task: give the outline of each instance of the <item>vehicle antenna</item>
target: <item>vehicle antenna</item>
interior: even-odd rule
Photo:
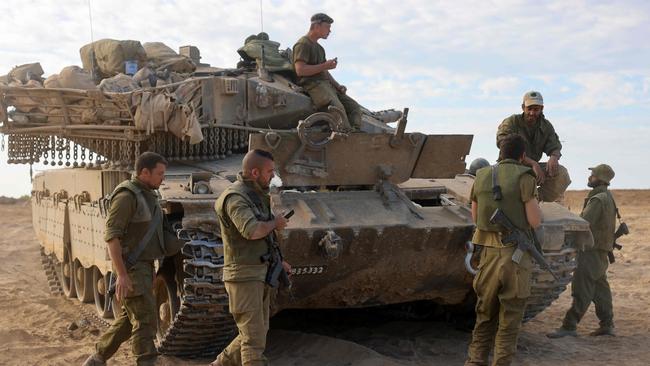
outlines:
[[[265,31],[264,30],[263,25],[263,0],[260,0],[260,16],[261,28],[261,32]]]
[[[90,38],[92,50],[91,64],[91,68],[90,72],[93,79],[95,79],[95,51],[93,41],[94,43],[93,28],[92,16],[91,7],[91,1],[89,0],[87,1],[88,7],[89,20],[90,28]]]

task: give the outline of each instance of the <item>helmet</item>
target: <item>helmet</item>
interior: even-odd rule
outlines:
[[[475,158],[471,163],[468,169],[468,173],[475,176],[477,171],[482,168],[490,165],[489,161],[483,158]]]

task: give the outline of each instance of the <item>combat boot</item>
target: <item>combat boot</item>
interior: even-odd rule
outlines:
[[[602,326],[590,333],[590,336],[604,336],[602,335],[616,336],[614,329],[614,327],[608,326],[602,327]]]
[[[571,330],[561,327],[559,328],[553,332],[546,335],[549,338],[561,338],[567,336],[577,337],[577,333],[576,330]]]
[[[82,366],[106,366],[106,362],[96,353],[88,357],[85,361]]]

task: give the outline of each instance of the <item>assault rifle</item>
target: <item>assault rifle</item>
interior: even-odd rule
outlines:
[[[277,289],[281,283],[283,287],[290,289],[292,285],[287,272],[284,270],[283,263],[284,259],[276,237],[275,231],[272,231],[265,239],[268,245],[268,252],[260,257],[261,263],[269,263],[269,267],[266,275],[265,282],[270,286]],[[287,219],[293,215],[294,210],[291,210],[283,216]]]
[[[615,232],[614,237],[613,249],[620,250],[622,249],[622,245],[618,244],[616,241],[618,238],[624,235],[628,235],[629,233],[629,229],[625,222],[620,222],[619,226]],[[615,262],[615,258],[613,254],[613,250],[608,252],[608,259],[610,264],[611,264]]]
[[[554,272],[553,272],[541,253],[537,249],[533,240],[526,233],[515,226],[501,209],[497,208],[490,218],[490,223],[494,224],[498,224],[505,228],[509,233],[501,238],[503,243],[515,243],[517,247],[512,256],[512,261],[519,264],[525,252],[527,252],[532,256],[542,269],[547,270],[557,282],[559,279]]]
[[[281,283],[283,287],[291,289],[291,282],[286,271],[284,270],[283,263],[284,260],[274,232],[273,232],[267,236],[265,240],[267,241],[269,252],[261,256],[260,259],[262,263],[268,263],[269,265],[266,276],[265,281],[268,285],[274,288],[278,288]]]

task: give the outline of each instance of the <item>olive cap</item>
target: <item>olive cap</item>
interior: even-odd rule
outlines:
[[[315,13],[311,18],[311,23],[313,24],[326,23],[331,24],[335,21],[325,13]]]
[[[523,99],[523,103],[525,107],[531,106],[532,105],[536,105],[543,106],[543,99],[542,94],[536,91],[529,91],[524,94]]]
[[[609,184],[612,179],[614,178],[615,174],[613,170],[609,165],[605,164],[596,165],[598,166],[587,168],[592,171],[592,175],[599,179],[600,180],[608,184]]]

